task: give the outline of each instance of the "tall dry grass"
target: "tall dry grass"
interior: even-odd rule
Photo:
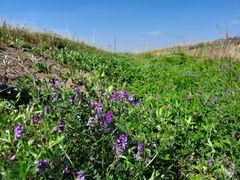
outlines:
[[[169,48],[165,48],[157,50],[152,51],[153,54],[159,56],[166,55],[183,52],[184,53],[193,56],[208,58],[214,58],[223,59],[221,58],[227,59],[225,58],[232,60],[240,60],[240,37],[232,37],[234,38],[229,38],[217,40],[212,42],[203,42],[195,44],[176,46]]]

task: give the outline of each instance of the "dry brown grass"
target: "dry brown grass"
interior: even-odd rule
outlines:
[[[182,53],[182,52],[188,55],[200,57],[209,58],[214,58],[223,59],[221,58],[235,60],[237,59],[240,60],[240,38],[238,37],[233,37],[235,38],[230,38],[217,40],[212,42],[202,42],[200,43],[187,45],[177,46],[169,48],[165,48],[157,50],[152,51],[153,54],[156,55],[160,56],[178,53]]]

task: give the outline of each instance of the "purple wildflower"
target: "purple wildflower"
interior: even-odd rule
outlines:
[[[149,157],[147,156],[145,159],[145,164],[151,163],[149,162],[151,161]]]
[[[85,180],[84,172],[81,170],[78,172],[77,173],[77,179],[80,180]]]
[[[23,126],[19,124],[20,125],[16,125],[14,128],[14,140],[17,141],[20,139],[23,133]]]
[[[14,153],[10,153],[8,156],[8,160],[10,161],[14,161],[16,159],[16,155]]]
[[[108,123],[112,122],[113,116],[113,115],[112,111],[107,112],[106,114],[104,114],[103,118],[104,122]]]
[[[116,155],[118,156],[123,152],[126,150],[127,146],[127,136],[124,134],[122,134],[116,139],[115,144]]]
[[[92,117],[88,119],[87,126],[92,127],[93,127],[94,121],[94,117],[93,119]]]
[[[113,116],[113,115],[112,111],[111,111],[107,112],[107,113],[103,115],[103,121],[100,123],[102,128],[104,131],[108,129],[108,124],[112,122]]]
[[[141,159],[141,156],[143,152],[143,143],[142,142],[138,142],[137,145],[137,150],[136,159],[139,160]]]
[[[57,130],[59,132],[61,132],[62,131],[64,127],[63,122],[60,118],[57,123],[56,131]]]
[[[232,163],[231,164],[227,170],[226,168],[226,171],[227,175],[231,178],[232,177],[234,173],[235,165],[236,164]]]
[[[52,86],[55,88],[56,88],[58,81],[58,79],[54,77],[54,78],[51,79]]]
[[[94,108],[95,113],[100,114],[102,111],[102,106],[98,101],[94,101],[95,110]]]
[[[40,174],[44,174],[46,171],[46,169],[49,165],[47,161],[43,160],[40,160],[36,162],[35,165],[36,167],[37,165],[38,171]]]
[[[115,90],[112,94],[112,101],[115,102],[118,100],[118,92],[116,91]]]
[[[165,105],[165,110],[170,110],[171,108],[170,104],[169,106],[168,104],[166,107]]]
[[[34,114],[31,116],[34,124],[37,124],[38,122],[38,124],[43,122],[43,119],[41,118],[42,117],[36,114]]]
[[[74,96],[70,96],[69,99],[70,105],[73,105],[74,103],[75,97]]]
[[[55,92],[54,91],[51,95],[51,96],[53,99],[57,99],[58,94]]]
[[[221,73],[224,73],[225,71],[225,67],[223,66],[222,65],[219,69],[220,74]]]
[[[69,174],[71,173],[71,169],[68,167],[67,166],[64,170],[64,173]]]
[[[44,109],[44,114],[48,114],[49,113],[49,109],[48,106],[45,106]]]
[[[223,165],[226,161],[224,157],[221,157],[221,162]]]
[[[76,93],[79,94],[81,93],[81,91],[80,87],[76,87],[75,90]]]
[[[127,98],[128,94],[125,90],[122,90],[120,99],[122,100],[126,98]]]
[[[134,100],[134,95],[132,94],[127,94],[127,100],[131,103],[133,103],[135,99]]]
[[[212,157],[208,162],[208,164],[212,166],[213,165],[215,164],[215,161]]]

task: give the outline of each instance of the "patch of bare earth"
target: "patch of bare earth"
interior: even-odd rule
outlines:
[[[34,78],[48,78],[57,77],[62,74],[66,74],[69,70],[67,67],[54,63],[54,61],[47,59],[40,59],[39,63],[41,63],[45,66],[50,70],[49,73],[44,73],[37,70],[35,65],[33,61],[28,53],[9,46],[4,46],[4,47],[0,49],[0,83],[4,83],[14,85],[19,78],[23,75],[25,74],[30,76]]]
[[[65,65],[61,65],[51,60],[46,56],[42,57],[37,57],[39,63],[43,64],[48,69],[47,73],[43,72],[39,72],[39,71],[36,67],[35,63],[31,56],[32,55],[30,52],[26,51],[19,50],[13,47],[11,47],[4,45],[4,46],[0,48],[0,84],[2,83],[10,85],[14,85],[19,78],[23,75],[25,74],[35,79],[47,79],[58,78],[59,80],[59,86],[66,88],[71,88],[74,86],[80,86],[81,90],[86,93],[86,92],[85,88],[81,80],[80,82],[76,77],[69,77],[67,81],[63,82],[60,77],[63,75],[65,75],[69,72],[69,68]]]
[[[32,75],[34,71],[34,68],[33,63],[31,60],[24,57],[23,53],[11,47],[6,46],[1,49],[0,50],[0,81],[1,83],[14,84],[19,78],[21,76],[24,74]]]

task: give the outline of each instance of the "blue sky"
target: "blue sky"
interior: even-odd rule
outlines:
[[[1,20],[7,20],[8,22],[29,27],[40,30],[47,29],[82,40],[90,44],[92,40],[92,35],[95,28],[95,37],[94,44],[99,47],[110,50],[114,48],[114,38],[116,35],[117,51],[138,51],[166,47],[178,44],[196,42],[206,40],[212,40],[220,38],[224,36],[226,29],[231,36],[240,34],[240,0],[64,0],[0,0],[0,16]]]

